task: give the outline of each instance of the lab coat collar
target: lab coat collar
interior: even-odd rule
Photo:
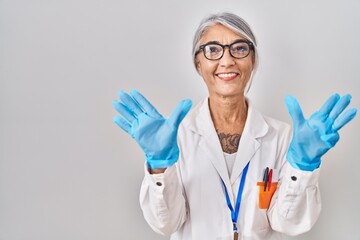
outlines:
[[[245,125],[240,141],[235,162],[230,177],[231,184],[235,183],[242,173],[243,170],[246,165],[252,158],[261,145],[261,138],[267,134],[269,127],[264,118],[263,115],[256,110],[247,98],[248,108],[248,113]]]
[[[199,146],[203,148],[207,158],[211,161],[224,183],[227,189],[232,189],[231,185],[235,183],[242,173],[245,166],[252,158],[261,145],[261,137],[265,136],[268,131],[269,127],[264,118],[257,110],[253,108],[251,103],[247,98],[248,108],[248,114],[244,129],[241,137],[237,154],[233,169],[229,179],[223,152],[212,120],[209,108],[209,98],[206,98],[196,106],[192,110],[187,118],[186,125],[187,128],[197,134],[201,135],[203,138]],[[229,191],[230,199],[235,200],[231,190]]]
[[[188,129],[200,135],[204,136],[210,133],[210,129],[215,130],[212,120],[211,116],[208,101],[209,103],[209,98],[207,97],[195,106],[191,111],[187,119],[188,120],[186,124]],[[246,101],[248,105],[248,114],[244,129],[242,135],[246,134],[250,135],[254,139],[261,138],[267,133],[268,129],[268,125],[264,119],[261,113],[258,112],[253,106],[251,102],[246,97]]]

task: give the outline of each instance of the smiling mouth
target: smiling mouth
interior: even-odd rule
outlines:
[[[216,76],[222,80],[227,81],[232,80],[238,76],[240,74],[236,73],[218,73],[220,74],[215,74]]]

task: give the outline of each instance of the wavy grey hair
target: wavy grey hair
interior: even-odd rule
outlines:
[[[256,39],[250,27],[245,20],[236,15],[232,13],[226,12],[221,12],[223,13],[212,14],[204,18],[201,22],[195,33],[193,41],[192,55],[194,64],[197,70],[196,54],[199,50],[200,44],[199,42],[202,37],[209,27],[213,26],[217,24],[220,24],[226,27],[250,41],[254,44],[254,50],[255,54],[252,56],[255,58],[253,71],[249,81],[248,90],[250,87],[252,78],[257,69],[258,63],[257,44]]]

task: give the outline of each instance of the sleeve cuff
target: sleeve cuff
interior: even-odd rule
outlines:
[[[145,162],[144,166],[145,174],[145,180],[148,184],[150,188],[157,192],[163,192],[167,185],[170,185],[174,183],[174,181],[177,181],[177,175],[176,166],[174,165],[170,167],[167,168],[164,173],[154,174],[150,174],[147,164]]]
[[[286,184],[288,189],[292,189],[294,191],[299,192],[303,191],[307,188],[313,186],[317,186],[318,184],[320,173],[320,167],[316,169],[313,171],[305,171],[298,169],[293,168],[288,162],[285,167],[286,167],[284,175],[283,174],[282,182]]]

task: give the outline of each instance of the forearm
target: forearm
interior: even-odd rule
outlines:
[[[186,219],[186,204],[182,189],[175,166],[172,166],[162,173],[154,174],[150,174],[146,168],[145,176],[142,185],[140,195],[140,203],[145,219],[154,231],[163,235],[170,235],[179,229]]]
[[[150,169],[149,167],[148,172],[151,174],[160,174],[165,172],[167,168],[154,169]]]

